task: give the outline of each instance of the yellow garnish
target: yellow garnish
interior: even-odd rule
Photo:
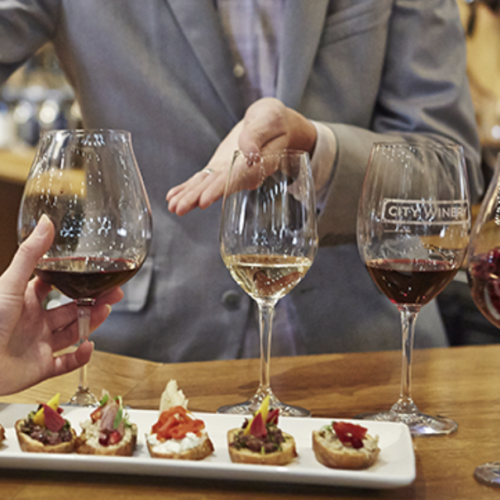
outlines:
[[[34,424],[39,425],[43,427],[45,426],[45,421],[44,410],[42,406],[37,412],[32,419]],[[58,409],[60,400],[60,393],[58,393],[50,399],[46,404],[50,407],[55,411]]]
[[[243,434],[250,434],[250,430],[252,423],[255,418],[259,413],[261,414],[264,425],[265,425],[267,420],[269,409],[270,397],[271,396],[267,395],[262,402],[259,408],[252,419],[248,422],[248,424],[245,429],[244,428]]]

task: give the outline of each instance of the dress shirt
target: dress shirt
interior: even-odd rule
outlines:
[[[283,11],[287,0],[217,0],[217,5],[223,30],[233,57],[234,73],[240,84],[246,107],[262,97],[276,97],[277,89],[277,80],[280,51],[280,35],[283,29]],[[317,139],[311,165],[317,197],[318,209],[322,207],[332,175],[336,151],[336,141],[332,130],[318,122],[313,122],[317,131]],[[275,307],[273,326],[273,346],[280,352],[287,352],[291,354],[302,354],[306,348],[291,340],[299,338],[296,331],[297,321],[295,307],[284,297]],[[258,323],[255,303],[251,309],[241,357],[256,356],[259,351]]]
[[[280,35],[283,30],[283,22],[286,0],[216,0],[222,27],[232,54],[234,66],[234,74],[238,78],[244,96],[246,107],[262,97],[276,97],[277,80],[280,50]],[[320,123],[313,121],[317,132],[317,139],[314,153],[311,159],[311,165],[317,197],[318,208],[321,209],[332,177],[337,149],[336,138],[331,129]]]

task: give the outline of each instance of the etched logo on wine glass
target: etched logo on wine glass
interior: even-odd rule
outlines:
[[[469,206],[468,202],[462,201],[429,201],[393,199],[387,198],[383,200],[382,219],[383,223],[395,224],[400,223],[416,225],[424,225],[428,226],[434,224],[438,225],[447,224],[461,224],[469,218]]]

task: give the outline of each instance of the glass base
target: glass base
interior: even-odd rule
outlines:
[[[67,404],[75,406],[97,406],[99,402],[98,398],[91,392],[89,388],[85,388],[79,387],[77,391],[71,399]]]
[[[500,487],[500,462],[490,462],[477,467],[474,472],[475,479],[481,483],[489,486]]]
[[[358,419],[371,420],[383,422],[400,422],[406,424],[409,428],[412,436],[426,436],[447,435],[457,431],[458,425],[456,422],[446,417],[440,416],[433,417],[419,412],[413,413],[400,413],[391,410],[379,413],[366,413],[358,415],[354,418]]]
[[[216,412],[222,414],[243,415],[253,415],[259,408],[266,395],[270,394],[270,408],[280,408],[280,416],[293,417],[310,417],[312,413],[308,410],[300,407],[285,404],[278,400],[271,391],[266,392],[259,392],[249,400],[238,404],[222,406]]]

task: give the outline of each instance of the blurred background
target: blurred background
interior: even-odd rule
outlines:
[[[61,71],[51,46],[47,45],[43,48],[10,78],[0,89],[0,273],[6,268],[17,247],[17,214],[22,194],[23,186],[33,159],[40,132],[44,130],[67,128],[77,128],[81,126],[81,120],[78,104],[75,100],[73,91]]]
[[[17,247],[17,215],[23,188],[34,154],[40,132],[44,130],[81,127],[79,108],[71,88],[61,71],[51,46],[47,44],[0,88],[0,274],[7,267]],[[490,181],[497,156],[500,151],[500,0],[457,0],[464,29],[467,39],[467,60],[468,74],[482,149],[482,167],[486,180]],[[472,301],[465,272],[460,272],[455,279],[437,298],[451,345],[500,343],[500,332],[482,316]]]

